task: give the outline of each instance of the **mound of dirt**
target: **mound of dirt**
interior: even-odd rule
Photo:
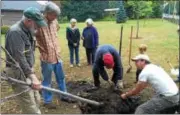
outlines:
[[[132,97],[125,100],[121,99],[120,96],[121,91],[113,91],[111,87],[105,88],[101,88],[97,90],[90,90],[92,87],[93,86],[89,83],[85,81],[79,81],[77,82],[69,82],[68,84],[68,88],[70,92],[80,96],[91,100],[96,100],[94,101],[105,103],[101,106],[97,106],[99,107],[90,104],[84,103],[79,103],[79,107],[82,113],[85,114],[117,114],[128,113],[126,114],[134,113],[134,112],[136,108],[140,103],[140,98],[138,97]]]

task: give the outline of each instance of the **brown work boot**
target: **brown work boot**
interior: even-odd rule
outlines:
[[[49,109],[56,109],[56,105],[55,105],[51,103],[45,103],[43,106]]]

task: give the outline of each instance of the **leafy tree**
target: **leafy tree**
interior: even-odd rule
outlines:
[[[91,18],[95,20],[103,18],[104,14],[104,9],[108,7],[108,1],[90,1],[74,0],[70,0],[66,1],[63,1],[62,4],[62,8],[63,16],[68,16],[66,17],[70,20],[71,18],[75,18],[79,21],[83,21],[88,18]]]
[[[162,11],[163,7],[163,1],[153,1],[152,4],[152,12],[151,17],[156,18],[161,18],[163,10]]]
[[[126,22],[127,18],[125,9],[124,8],[123,2],[121,1],[119,1],[119,9],[117,13],[116,22],[118,23],[122,23]]]
[[[132,19],[137,19],[138,17],[141,18],[147,17],[151,15],[152,11],[152,1],[128,1],[125,3],[125,7],[127,12],[128,17]]]
[[[109,8],[117,8],[119,3],[118,1],[109,1],[108,9]]]

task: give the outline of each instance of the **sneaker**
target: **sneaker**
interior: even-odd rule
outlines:
[[[62,101],[69,103],[75,103],[76,101],[72,99],[66,97],[62,97],[64,98],[61,98],[61,102]]]
[[[72,69],[73,65],[73,64],[71,64],[70,66]]]
[[[49,109],[56,109],[56,105],[55,105],[51,103],[45,103],[43,106]]]
[[[80,65],[82,64],[77,64],[78,67],[82,66]]]

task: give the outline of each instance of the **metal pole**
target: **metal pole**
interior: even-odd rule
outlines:
[[[92,100],[86,99],[72,94],[65,92],[55,89],[43,86],[42,85],[42,90],[44,90],[48,91],[62,95],[67,96],[71,98],[73,98],[82,102],[88,103],[93,105],[98,106],[102,105],[103,104]],[[19,80],[6,76],[5,77],[2,75],[1,74],[1,79],[8,81],[17,83],[18,84],[29,86],[31,86],[30,82],[29,84],[23,81]]]

